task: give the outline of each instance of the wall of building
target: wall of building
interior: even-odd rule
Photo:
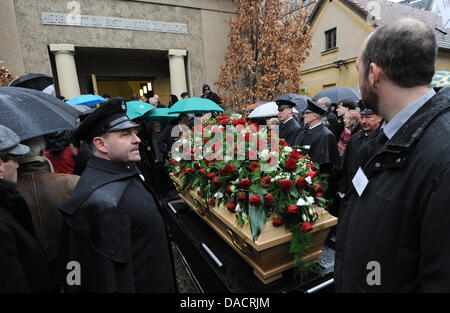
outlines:
[[[312,34],[312,46],[310,54],[302,68],[302,86],[306,87],[308,95],[312,97],[324,89],[334,85],[339,86],[345,86],[358,89],[358,76],[355,65],[356,58],[359,52],[360,46],[364,39],[374,28],[353,11],[338,0],[331,1],[333,2],[326,1],[316,18],[311,30]],[[325,48],[325,37],[324,32],[336,27],[336,42],[337,48],[332,51],[324,52]],[[340,60],[344,60],[348,68],[341,64],[339,68],[334,68],[335,64],[334,62]]]
[[[435,65],[435,70],[438,71],[450,71],[450,51],[442,51],[442,50],[438,52],[437,59]]]
[[[204,81],[214,82],[223,63],[227,45],[228,26],[225,22],[233,13],[235,9],[231,0],[200,0],[160,1],[78,0],[82,15],[91,15],[183,23],[187,24],[188,35],[178,34],[86,27],[47,25],[42,25],[42,12],[65,13],[72,12],[66,6],[69,1],[49,0],[7,0],[2,2],[0,12],[8,8],[7,19],[9,29],[16,30],[16,36],[11,30],[11,35],[3,41],[9,43],[0,47],[0,55],[6,55],[5,60],[11,64],[10,68],[20,75],[29,72],[41,73],[52,75],[48,45],[61,43],[72,44],[76,47],[101,47],[127,49],[163,50],[176,49],[182,49],[188,52],[189,79],[188,83],[192,90],[199,92]],[[15,41],[16,45],[9,45]],[[5,54],[6,49],[10,54]],[[5,24],[3,19],[1,26]]]

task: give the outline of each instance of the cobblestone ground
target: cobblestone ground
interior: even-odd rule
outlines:
[[[181,259],[181,257],[174,243],[172,243],[172,246],[174,261],[176,276],[178,291],[180,293],[198,293]]]

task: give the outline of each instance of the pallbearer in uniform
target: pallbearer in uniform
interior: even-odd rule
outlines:
[[[294,146],[296,138],[300,132],[302,128],[300,124],[293,116],[293,108],[295,107],[295,103],[291,101],[287,100],[277,100],[276,103],[278,107],[279,131],[279,138],[283,139],[287,142],[289,146]]]
[[[321,123],[322,116],[326,114],[326,110],[321,106],[312,101],[308,100],[308,105],[304,112],[304,119],[305,127],[301,134],[298,135],[294,144],[302,147],[302,151],[310,156],[312,161],[320,164],[324,169],[326,168],[330,169],[339,164],[339,156],[336,139],[332,132]]]
[[[356,173],[359,167],[363,167],[372,154],[372,149],[373,143],[377,136],[382,119],[381,115],[377,114],[370,108],[365,108],[360,112],[361,118],[361,124],[362,129],[352,135],[344,153],[341,165],[342,176],[340,180],[339,189],[340,196],[345,200],[341,202],[341,214],[350,192],[354,191],[352,180]]]
[[[139,147],[140,140],[137,136],[137,124],[129,120],[126,114],[125,98],[115,98],[104,103],[86,118],[73,134],[73,139],[89,141],[93,154],[73,193],[59,208],[64,218],[59,265],[59,283],[71,292],[175,292],[176,288],[171,254],[165,225],[160,213],[156,197],[139,175],[134,163],[140,160]],[[65,268],[72,260],[79,264],[79,279],[66,280],[69,271]],[[77,273],[73,272],[71,277],[76,277]]]
[[[336,170],[339,164],[339,156],[336,139],[331,131],[321,123],[321,118],[326,114],[326,110],[323,107],[312,101],[308,100],[308,105],[304,112],[304,119],[305,127],[301,133],[296,138],[295,145],[300,146],[303,154],[308,154],[313,162],[320,164],[320,172],[326,174],[331,174],[328,178],[328,188],[323,197],[330,199],[336,195],[337,189],[337,181]]]

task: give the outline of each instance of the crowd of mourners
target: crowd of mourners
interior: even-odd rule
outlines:
[[[291,146],[297,146],[315,162],[319,164],[321,173],[328,174],[328,187],[323,196],[331,201],[328,210],[339,218],[336,231],[335,286],[338,292],[448,292],[450,288],[450,251],[448,247],[450,218],[448,210],[450,178],[450,88],[430,89],[437,52],[434,31],[418,20],[404,19],[379,27],[363,41],[356,63],[362,100],[344,99],[334,103],[327,97],[308,102],[306,109],[298,115],[293,114],[294,103],[288,100],[277,100],[278,115],[256,123],[279,126],[279,136]],[[192,116],[183,113],[166,126],[160,122],[148,123],[139,118],[131,120],[127,117],[126,100],[120,97],[107,100],[91,113],[80,115],[81,122],[75,130],[49,134],[23,140],[14,131],[0,124],[0,292],[177,292],[172,252],[161,201],[176,195],[165,166],[174,142],[173,129],[182,131],[184,126],[192,126]],[[220,104],[220,98],[205,84],[202,89],[203,97]],[[139,99],[162,108],[158,96]],[[381,269],[377,275],[367,269],[374,261]],[[169,107],[178,101],[177,96],[171,96]]]

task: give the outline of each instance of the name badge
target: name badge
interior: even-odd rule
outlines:
[[[360,198],[365,189],[369,181],[366,176],[361,167],[360,166],[354,177],[352,180],[352,182]]]

